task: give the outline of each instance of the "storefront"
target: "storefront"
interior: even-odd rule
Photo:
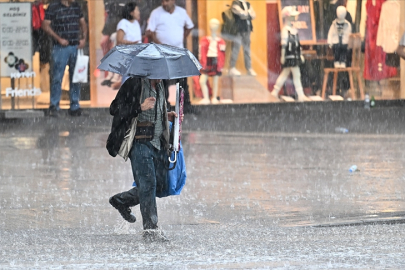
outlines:
[[[294,5],[300,13],[297,17],[294,26],[298,28],[305,62],[300,68],[302,87],[306,96],[313,100],[320,100],[325,80],[323,76],[325,68],[334,68],[333,54],[327,42],[329,27],[335,16],[336,2],[327,3],[323,0],[267,0],[249,2],[255,13],[255,17],[252,21],[253,31],[250,36],[250,50],[251,66],[254,71],[254,76],[246,69],[242,45],[234,67],[242,74],[238,76],[230,76],[229,63],[231,55],[232,41],[226,37],[225,65],[219,78],[218,97],[220,102],[246,103],[257,102],[275,102],[270,95],[282,70],[280,62],[281,51],[280,44],[280,35],[283,22],[280,15],[282,7]],[[16,109],[47,108],[49,105],[50,73],[49,55],[43,47],[50,43],[50,39],[39,35],[30,25],[32,21],[31,13],[26,19],[22,29],[31,28],[25,35],[27,43],[11,44],[10,41],[19,39],[7,32],[13,22],[3,14],[6,10],[2,8],[1,27],[1,57],[2,65],[0,110]],[[352,33],[359,33],[363,42],[359,65],[361,72],[361,82],[365,92],[377,99],[394,99],[405,98],[405,81],[401,80],[405,74],[404,61],[400,60],[400,66],[390,67],[385,62],[387,51],[381,46],[375,47],[379,27],[386,27],[386,13],[391,13],[390,24],[396,24],[397,34],[393,40],[399,41],[405,29],[405,4],[401,1],[392,1],[387,2],[374,0],[341,1],[351,16]],[[89,36],[85,53],[90,56],[89,71],[89,83],[81,86],[81,107],[107,107],[116,95],[119,84],[113,84],[120,80],[96,68],[106,51],[105,45],[114,45],[114,39],[105,31],[106,17],[106,7],[112,3],[107,0],[103,2],[93,0],[85,1],[77,0],[81,5],[89,26]],[[222,24],[223,20],[222,13],[228,9],[233,1],[189,0],[175,2],[185,8],[195,24],[195,28],[187,40],[187,48],[199,57],[203,57],[199,51],[200,41],[211,34],[210,21],[215,18]],[[161,0],[145,1],[137,0],[141,13],[141,27],[144,32],[149,14],[152,10],[160,5]],[[203,97],[199,78],[189,78],[192,103],[198,105]],[[296,87],[291,76],[282,84],[281,95],[294,98]],[[350,88],[350,81],[338,78],[336,85],[337,94],[350,99],[351,95],[345,95],[345,91]],[[62,84],[63,93],[60,107],[69,108],[68,96],[69,84],[66,75]],[[27,59],[25,68],[19,70],[13,60],[13,54],[18,52],[28,54],[17,59]],[[332,92],[333,80],[332,76],[326,80],[325,101]],[[354,77],[355,99],[361,99],[357,78]],[[11,2],[21,8],[25,8],[27,15],[31,9],[20,2]],[[211,90],[214,84],[213,77],[209,76],[207,88]],[[48,4],[44,1],[45,10]],[[11,69],[6,71],[8,65]]]

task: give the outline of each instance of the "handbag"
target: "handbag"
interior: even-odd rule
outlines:
[[[87,83],[88,81],[88,72],[89,56],[85,55],[84,56],[83,49],[79,49],[77,53],[77,57],[72,80],[73,83]]]

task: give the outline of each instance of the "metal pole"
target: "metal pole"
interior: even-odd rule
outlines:
[[[16,92],[14,91],[14,95],[11,96],[11,109],[14,110],[15,108],[15,94]],[[11,78],[11,88],[14,90],[15,90],[15,79],[13,78]]]

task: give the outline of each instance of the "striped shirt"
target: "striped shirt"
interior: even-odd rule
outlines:
[[[157,106],[156,123],[155,120],[155,108],[149,110],[143,111],[138,115],[138,122],[142,122],[147,121],[155,123],[155,128],[153,140],[152,139],[151,143],[154,147],[159,150],[161,149],[161,145],[160,138],[165,128],[163,121],[164,120],[163,113],[166,113],[164,109],[164,105],[165,99],[163,85],[161,81],[156,87],[159,92],[159,98],[160,99],[156,100],[155,106]],[[156,90],[152,88],[151,84],[149,79],[142,79],[143,83],[142,82],[143,88],[141,99],[141,105],[147,97],[157,97]]]
[[[47,10],[46,9],[45,20],[51,21],[51,27],[54,32],[60,37],[69,41],[69,45],[78,45],[80,38],[80,19],[84,17],[79,4],[75,2],[72,2],[69,7],[64,5],[60,2],[55,2],[50,4]]]

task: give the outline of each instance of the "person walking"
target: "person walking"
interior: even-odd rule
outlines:
[[[54,42],[51,59],[52,76],[51,81],[51,88],[49,114],[51,116],[57,116],[60,109],[59,105],[62,92],[61,85],[66,65],[69,65],[69,70],[70,88],[69,92],[70,96],[70,108],[68,112],[71,116],[81,116],[81,111],[79,102],[80,96],[80,83],[73,83],[72,81],[78,50],[84,48],[87,35],[87,24],[84,18],[80,5],[73,0],[60,0],[50,4],[45,14],[45,18],[42,24],[42,29],[53,38]]]
[[[122,85],[110,107],[110,113],[114,116],[111,131],[107,141],[107,148],[111,156],[115,156],[120,153],[122,143],[127,130],[131,127],[133,118],[137,119],[137,125],[142,125],[139,123],[153,123],[154,127],[152,139],[147,140],[138,138],[136,133],[131,150],[128,155],[131,161],[133,175],[136,186],[130,190],[115,195],[110,198],[109,202],[113,207],[117,209],[123,218],[130,223],[134,223],[136,219],[129,208],[140,204],[140,209],[143,221],[143,238],[148,241],[166,241],[168,240],[163,233],[158,227],[158,218],[156,201],[156,197],[162,197],[167,196],[168,185],[167,180],[169,137],[169,121],[173,122],[177,114],[172,111],[167,113],[167,107],[164,88],[161,80],[152,80],[141,78],[130,77]]]

